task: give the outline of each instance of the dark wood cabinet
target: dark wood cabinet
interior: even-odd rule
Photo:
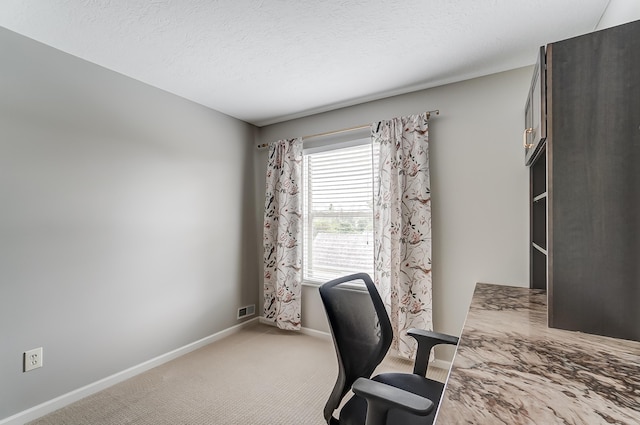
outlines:
[[[545,46],[540,48],[525,106],[525,129],[523,133],[523,143],[525,151],[525,164],[530,166],[530,272],[530,287],[537,289],[547,289],[547,202],[546,139],[547,135],[546,126],[546,59]]]
[[[523,143],[525,150],[525,164],[529,165],[539,156],[547,136],[545,115],[546,117],[546,60],[545,49],[543,45],[540,49],[537,62],[535,66],[529,93],[525,106],[525,129],[523,135]]]
[[[546,47],[546,121],[546,141],[531,163],[531,287],[547,287],[549,326],[559,328],[640,341],[640,21],[630,23],[551,44]],[[545,177],[544,197],[537,188],[543,186],[541,175]]]

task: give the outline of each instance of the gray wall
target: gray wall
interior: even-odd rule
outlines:
[[[640,19],[640,1],[636,0],[610,0],[606,10],[597,26],[597,30],[605,29],[614,26],[634,21]]]
[[[460,335],[475,283],[482,282],[528,287],[528,170],[524,165],[524,152],[522,146],[523,112],[533,68],[527,67],[506,72],[368,103],[260,128],[258,143],[351,127],[393,117],[439,109],[441,114],[432,119],[430,129],[430,150],[432,193],[434,320],[436,330]],[[303,291],[303,326],[322,331],[329,331],[316,287],[304,286]],[[256,203],[260,209],[264,202],[264,179],[267,150],[256,150]],[[256,217],[257,231],[261,231],[261,217]],[[443,352],[437,355],[448,359],[452,352]],[[259,259],[263,251],[258,244]]]
[[[259,262],[256,256],[253,162],[255,127],[45,46],[0,28],[0,420],[9,416],[237,324],[237,307],[259,301],[256,289]],[[22,351],[42,346],[44,350],[44,368],[22,374]]]

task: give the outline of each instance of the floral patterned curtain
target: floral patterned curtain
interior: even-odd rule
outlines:
[[[424,113],[372,124],[372,141],[379,150],[379,160],[376,178],[377,193],[375,199],[374,227],[375,237],[375,282],[388,310],[394,332],[392,347],[403,357],[411,358],[415,357],[416,344],[412,337],[405,334],[412,327],[432,330],[431,226],[431,215],[428,140],[428,114]]]
[[[266,181],[266,190],[264,220],[264,317],[274,322],[280,329],[299,330],[301,326],[302,240],[302,196],[301,192],[302,166],[302,138],[282,140],[270,145]]]

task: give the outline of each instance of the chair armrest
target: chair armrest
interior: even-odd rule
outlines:
[[[355,394],[367,400],[367,415],[365,425],[386,425],[386,422],[389,409],[394,408],[401,409],[420,416],[425,416],[432,412],[434,408],[434,403],[429,399],[393,386],[379,382],[364,378],[358,378],[353,385],[352,389]]]
[[[413,373],[422,376],[426,376],[430,353],[432,349],[435,345],[443,344],[458,345],[459,338],[450,335],[419,329],[411,328],[406,333],[416,339],[418,346]]]

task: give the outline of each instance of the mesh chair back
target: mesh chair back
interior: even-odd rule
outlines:
[[[368,274],[361,273],[335,279],[320,286],[320,294],[328,319],[338,359],[339,369],[337,381],[324,410],[325,418],[329,424],[333,413],[358,377],[369,377],[384,358],[391,344],[393,335],[390,321],[379,294]]]

